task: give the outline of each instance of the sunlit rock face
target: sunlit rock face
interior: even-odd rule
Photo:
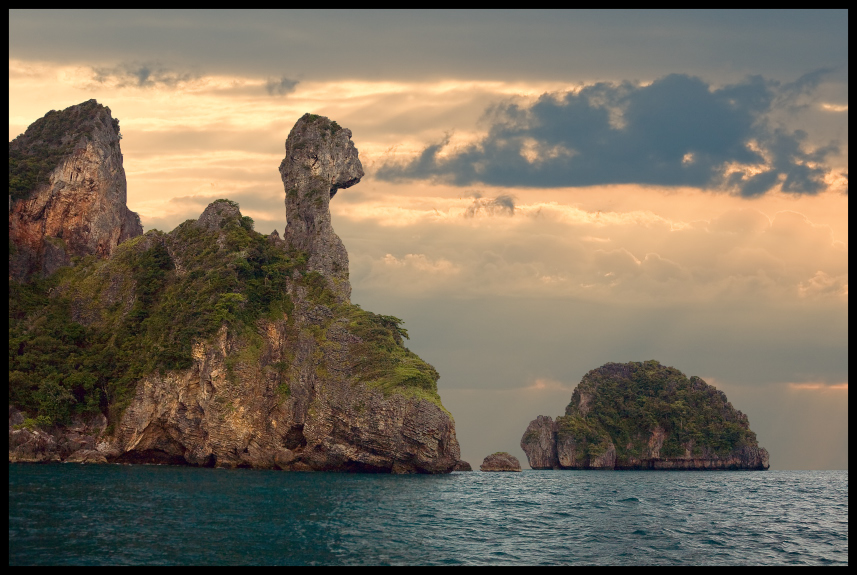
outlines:
[[[687,377],[675,368],[663,366],[656,361],[622,363],[609,363],[586,374],[574,392],[565,414],[555,419],[541,415],[530,423],[520,442],[532,469],[596,469],[765,470],[769,468],[769,453],[758,445],[755,434],[750,430],[747,416],[733,407],[724,394],[698,377]]]
[[[285,232],[285,241],[295,248],[308,253],[309,270],[319,272],[329,280],[333,290],[344,300],[350,299],[351,289],[348,277],[348,255],[343,244],[332,228],[329,203],[338,190],[347,188],[358,183],[364,174],[357,150],[351,140],[352,132],[323,116],[305,114],[294,126],[286,140],[286,155],[279,168],[285,188],[287,225]]]
[[[9,213],[10,277],[19,280],[35,275],[49,275],[60,267],[70,263],[73,256],[95,255],[102,258],[108,258],[122,241],[142,234],[142,227],[138,215],[127,208],[127,189],[118,126],[109,109],[92,100],[57,112],[52,112],[30,126],[26,132],[10,143],[10,187]],[[13,166],[36,165],[45,177],[34,178],[35,170],[12,175]],[[13,183],[21,188],[13,195]]]

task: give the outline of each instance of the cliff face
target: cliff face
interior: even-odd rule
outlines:
[[[86,461],[151,462],[207,466],[402,473],[445,473],[454,469],[461,458],[453,420],[441,404],[436,385],[438,373],[404,346],[402,320],[365,311],[349,302],[347,253],[330,226],[329,201],[334,191],[357,182],[362,172],[348,129],[335,129],[328,119],[306,115],[291,132],[281,170],[287,194],[287,239],[257,233],[235,203],[223,199],[210,204],[197,221],[188,221],[168,234],[152,231],[121,245],[109,259],[62,271],[41,312],[27,311],[14,334],[21,350],[10,370],[37,364],[39,359],[26,360],[37,330],[39,313],[55,319],[67,308],[67,317],[54,331],[61,346],[64,333],[83,333],[70,363],[94,365],[81,386],[73,368],[52,371],[68,394],[23,374],[22,383],[54,391],[27,395],[27,385],[12,385],[21,408],[67,422],[97,396],[110,424],[88,435],[96,447],[67,453],[53,448],[58,458],[75,457]],[[21,429],[10,410],[10,460],[33,460],[33,441],[43,446],[51,443],[36,430]],[[53,426],[54,444],[66,444],[67,426]],[[316,168],[304,166],[303,159],[318,157]]]
[[[58,112],[52,112],[30,126],[26,132],[10,143],[10,212],[9,216],[10,278],[23,280],[32,275],[49,275],[60,267],[70,264],[72,256],[96,255],[102,258],[109,257],[121,241],[143,234],[138,215],[126,208],[126,183],[119,143],[118,123],[112,119],[109,109],[91,100]]]
[[[650,362],[619,364],[610,363],[588,373],[575,390],[565,415],[553,420],[542,415],[530,423],[520,443],[532,467],[539,469],[769,469],[769,456],[767,450],[759,447],[746,415],[733,408],[724,394],[697,377],[687,378],[677,370]]]

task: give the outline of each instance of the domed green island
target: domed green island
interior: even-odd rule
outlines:
[[[644,469],[667,470],[765,470],[769,468],[769,453],[759,446],[754,432],[750,429],[747,416],[732,406],[723,393],[696,376],[688,378],[678,370],[651,360],[646,362],[608,363],[587,373],[573,393],[564,415],[553,421],[550,417],[540,416],[531,422],[520,442],[532,469]]]

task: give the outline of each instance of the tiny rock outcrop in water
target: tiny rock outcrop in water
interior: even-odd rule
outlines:
[[[688,379],[680,371],[653,361],[622,364],[609,363],[586,374],[574,392],[565,414],[555,419],[541,415],[530,423],[520,442],[532,469],[672,469],[693,470],[716,469],[769,469],[768,451],[759,447],[755,434],[750,430],[747,416],[735,409],[722,392],[695,376]]]
[[[126,207],[126,181],[119,141],[118,121],[113,119],[109,109],[91,100],[60,111],[53,111],[35,122],[22,134],[9,143],[10,163],[9,237],[10,245],[10,276],[20,281],[32,275],[49,275],[62,266],[69,265],[73,256],[95,255],[102,258],[108,258],[122,241],[143,234],[139,216]]]
[[[285,186],[288,224],[284,238],[254,232],[252,219],[241,214],[238,204],[224,199],[211,203],[197,220],[188,220],[168,234],[153,230],[119,245],[106,260],[92,259],[54,273],[52,285],[10,283],[10,335],[18,351],[10,357],[10,461],[62,461],[177,464],[203,466],[398,473],[449,473],[461,459],[454,422],[439,400],[436,370],[405,347],[406,332],[398,318],[367,312],[349,301],[347,253],[330,226],[329,200],[336,191],[357,183],[363,172],[349,131],[322,117],[307,114],[299,120],[289,137],[281,172]]]
[[[483,462],[480,466],[480,470],[486,472],[518,472],[522,471],[520,463],[517,458],[506,452],[496,452],[484,458]]]

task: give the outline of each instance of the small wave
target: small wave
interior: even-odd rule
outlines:
[[[271,471],[227,472],[160,466],[57,466],[10,466],[10,564],[73,563],[196,564],[420,564],[609,564],[613,565],[778,564],[848,564],[847,474],[837,474],[832,497],[815,497],[790,488],[796,473],[771,471],[765,477],[791,479],[782,486],[760,483],[753,474],[732,474],[722,487],[712,491],[712,474],[590,474],[585,481],[569,482],[567,474],[535,474],[530,484],[523,473],[518,485],[480,482],[478,474],[457,474],[452,481],[428,483],[419,478],[347,477],[336,474],[295,474]],[[676,476],[693,489],[676,490]],[[741,497],[756,488],[751,506]]]

